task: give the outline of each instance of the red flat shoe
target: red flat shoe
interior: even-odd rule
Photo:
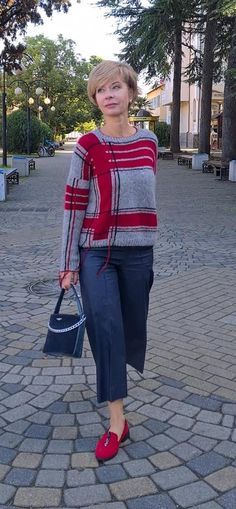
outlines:
[[[114,457],[118,452],[120,444],[126,440],[129,436],[129,427],[127,422],[125,419],[124,428],[122,434],[119,441],[117,434],[108,430],[101,438],[98,442],[96,447],[95,454],[97,460],[101,461],[105,461],[110,459]]]

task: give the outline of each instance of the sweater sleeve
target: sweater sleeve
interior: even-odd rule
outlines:
[[[88,204],[90,181],[90,167],[88,153],[81,143],[77,142],[72,158],[65,191],[64,212],[62,234],[62,241],[61,258],[60,271],[77,271],[79,268],[79,239],[86,210]]]

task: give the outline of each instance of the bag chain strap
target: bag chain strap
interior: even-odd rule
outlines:
[[[50,326],[50,323],[48,323],[48,328],[51,332],[58,333],[63,333],[68,332],[74,329],[79,327],[84,322],[86,318],[85,315],[82,315],[82,318],[75,324],[69,327],[62,329],[55,329]]]

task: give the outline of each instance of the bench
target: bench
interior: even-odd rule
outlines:
[[[219,160],[207,160],[209,161],[204,161],[202,165],[202,172],[205,173],[214,173],[215,176],[220,178],[220,180],[228,180],[229,178],[229,164],[224,162],[222,162]]]
[[[19,184],[19,174],[16,168],[4,169],[6,168],[0,168],[0,201],[5,201],[8,193],[9,193],[9,186],[12,184]]]
[[[159,151],[159,157],[166,160],[173,160],[174,157],[172,152],[167,150],[168,151]]]
[[[192,168],[192,157],[188,156],[185,156],[183,155],[178,157],[178,165],[184,165],[190,167],[188,168]]]

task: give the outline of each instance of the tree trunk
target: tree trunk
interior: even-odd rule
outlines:
[[[232,41],[229,56],[225,82],[224,97],[223,124],[222,133],[222,160],[227,161],[236,160],[236,19],[235,23],[232,36]]]
[[[181,77],[182,55],[182,29],[181,25],[176,28],[175,39],[175,45],[174,68],[173,86],[172,107],[171,124],[170,143],[170,147],[171,151],[175,153],[180,151],[180,114],[181,87]]]
[[[199,141],[199,153],[205,153],[210,154],[210,141],[211,119],[212,86],[213,82],[214,56],[214,51],[216,40],[216,36],[217,20],[212,15],[215,5],[211,3],[211,7],[208,12],[205,32],[204,49],[203,61],[202,78],[202,88],[201,111]]]

